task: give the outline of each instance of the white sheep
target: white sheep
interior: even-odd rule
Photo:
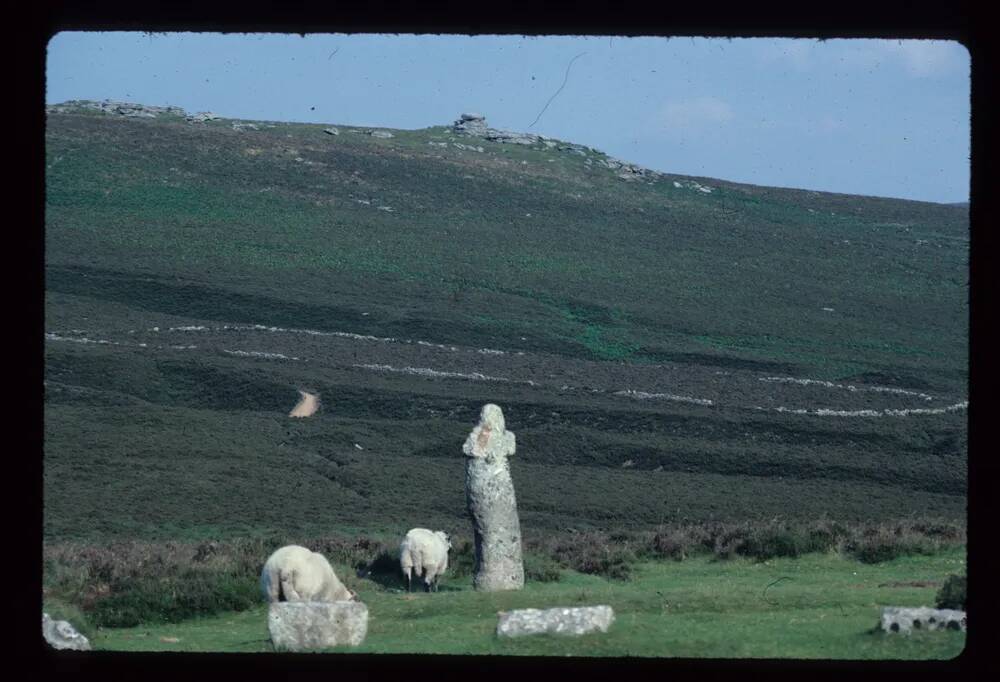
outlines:
[[[346,588],[337,577],[331,565],[323,555],[297,545],[288,545],[277,550],[265,561],[260,580],[262,591],[268,602],[289,601],[349,601],[357,599],[356,593]]]
[[[448,552],[452,545],[446,533],[422,528],[414,528],[407,533],[400,546],[400,564],[408,582],[408,591],[412,591],[412,575],[419,577],[423,574],[426,591],[437,590],[439,577],[448,568]]]

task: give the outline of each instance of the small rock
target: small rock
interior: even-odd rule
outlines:
[[[274,602],[269,605],[268,616],[268,628],[276,650],[299,651],[305,649],[320,649],[342,645],[357,646],[363,642],[367,633],[368,611],[366,604],[356,601],[341,601],[337,602]]]
[[[373,137],[384,139],[393,138],[394,136],[393,134],[387,131],[383,130],[373,130],[368,134]]]
[[[43,613],[42,624],[42,630],[44,638],[55,650],[70,650],[87,651],[91,650],[91,646],[86,637],[78,632],[68,621],[62,620],[56,621],[51,619],[47,613]]]
[[[966,631],[966,611],[943,609],[934,609],[927,607],[908,608],[904,607],[883,607],[880,620],[880,628],[887,632],[901,632],[908,635],[913,629],[937,630],[948,629]]]
[[[340,132],[337,128],[333,127],[331,127],[324,129],[323,132],[330,135],[339,136]]]
[[[603,605],[590,607],[560,607],[543,610],[533,609],[522,609],[499,613],[497,637],[515,637],[547,633],[571,635],[580,635],[596,631],[606,632],[614,620],[614,612],[610,606]]]

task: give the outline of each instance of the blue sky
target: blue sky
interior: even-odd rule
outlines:
[[[492,127],[531,131],[594,147],[611,155],[661,171],[765,185],[942,202],[967,201],[969,185],[970,124],[970,56],[961,44],[947,41],[747,39],[320,34],[316,35],[64,32],[54,36],[48,46],[46,103],[75,99],[111,99],[182,107],[190,111],[210,111],[225,117],[414,129],[450,123],[463,111],[483,112]],[[533,126],[533,122],[565,80],[566,84]]]

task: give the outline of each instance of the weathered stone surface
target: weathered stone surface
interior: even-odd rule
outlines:
[[[323,132],[327,134],[336,136],[340,134],[340,130],[334,127],[330,127],[323,130]]]
[[[485,121],[485,116],[481,114],[477,113],[463,113],[459,116],[461,121]]]
[[[320,649],[337,646],[357,646],[363,642],[367,633],[368,610],[365,604],[357,601],[341,601],[337,602],[274,602],[269,605],[268,618],[268,627],[275,649],[295,651],[310,649]]]
[[[200,112],[187,116],[186,119],[190,122],[204,122],[218,119],[218,116],[211,112]]]
[[[373,137],[385,139],[392,138],[395,136],[391,132],[383,130],[374,130],[369,134]]]
[[[547,633],[571,635],[580,635],[592,632],[606,632],[614,620],[614,612],[610,606],[603,605],[590,607],[560,607],[543,610],[535,609],[523,609],[500,613],[496,634],[501,637],[514,637]]]
[[[936,630],[947,629],[966,631],[966,612],[958,610],[944,609],[935,609],[927,607],[910,608],[906,607],[883,607],[880,620],[880,628],[887,632],[901,632],[907,634],[916,629]]]
[[[164,114],[184,116],[185,112],[182,108],[173,106],[155,106],[109,100],[98,101],[84,100],[72,100],[46,107],[46,111],[52,113],[65,113],[80,109],[87,109],[99,111],[106,114],[143,118],[154,118]]]
[[[232,129],[237,131],[250,130],[259,130],[259,127],[255,123],[241,122],[236,121],[231,125]]]
[[[91,646],[86,637],[78,632],[68,621],[63,620],[55,621],[47,613],[43,613],[42,624],[42,630],[45,640],[54,648],[58,650],[70,650],[87,651],[91,650]]]
[[[480,420],[463,445],[463,452],[466,456],[466,485],[467,505],[474,524],[475,558],[474,589],[484,591],[519,590],[524,584],[524,572],[521,543],[521,534],[512,479],[510,475],[508,459],[515,451],[515,435],[505,429],[505,422],[501,408],[494,404],[486,404],[481,411]]]

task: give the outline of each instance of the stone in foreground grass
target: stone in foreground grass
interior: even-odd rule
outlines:
[[[275,602],[270,604],[268,612],[268,627],[275,650],[303,651],[347,645],[358,646],[363,642],[367,633],[368,619],[368,609],[363,603],[352,601],[334,602]]]
[[[536,609],[522,609],[500,613],[496,634],[501,637],[515,637],[547,633],[569,635],[581,635],[597,631],[606,633],[614,618],[613,608],[606,605],[590,607],[559,607],[542,610]]]
[[[51,619],[47,613],[43,613],[42,622],[42,630],[44,638],[55,650],[72,650],[87,651],[91,650],[91,646],[87,638],[78,632],[68,621]]]
[[[908,634],[914,629],[940,630],[938,629],[966,630],[966,615],[964,611],[948,609],[935,609],[927,607],[908,608],[904,607],[883,607],[881,614],[880,625],[881,629],[887,632],[900,632]]]

